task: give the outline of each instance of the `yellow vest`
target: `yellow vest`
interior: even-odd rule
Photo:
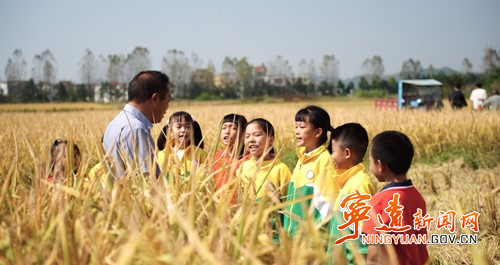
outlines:
[[[339,207],[342,197],[352,193],[357,189],[360,193],[374,195],[375,193],[375,189],[372,181],[370,177],[366,172],[363,164],[360,163],[348,169],[343,171],[339,170],[336,171],[335,180],[338,185],[340,189],[336,200],[333,206],[333,210],[335,211],[339,210]]]
[[[290,181],[291,175],[290,171],[284,163],[277,158],[270,160],[259,162],[261,161],[256,161],[254,157],[244,162],[239,168],[236,173],[236,175],[242,183],[242,186],[247,188],[251,185],[252,186],[257,198],[261,198],[268,196],[269,192],[277,194],[279,193],[280,199],[285,197],[287,195],[288,185]]]
[[[184,151],[184,153],[180,160],[172,147],[167,146],[164,150],[158,152],[157,157],[160,168],[164,173],[168,173],[168,175],[181,176],[186,176],[191,173],[198,169],[199,165],[205,162],[207,157],[207,152],[200,148],[196,147],[188,146]]]
[[[309,208],[313,208],[312,215],[313,219],[318,222],[327,218],[331,211],[331,203],[336,197],[339,189],[337,184],[334,179],[334,164],[328,151],[324,145],[323,145],[306,154],[304,147],[299,147],[296,152],[299,159],[293,172],[287,196],[287,201],[297,201],[286,206],[285,212],[284,225],[285,228],[292,236],[300,229],[299,224],[306,216],[310,212]],[[312,199],[300,200],[300,199],[307,196],[312,196]]]

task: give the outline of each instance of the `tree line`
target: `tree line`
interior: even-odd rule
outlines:
[[[472,72],[473,67],[468,59],[464,58],[460,71],[443,72],[430,65],[425,69],[419,60],[409,59],[403,62],[398,76],[384,77],[385,69],[382,56],[377,55],[365,59],[360,66],[361,74],[358,80],[345,83],[339,78],[339,62],[334,55],[324,55],[321,62],[317,64],[312,60],[303,59],[299,62],[297,74],[293,72],[290,63],[283,57],[279,55],[267,62],[260,65],[252,65],[246,57],[240,58],[225,57],[218,73],[212,61],[205,62],[194,52],[189,55],[182,51],[174,49],[168,50],[162,59],[161,70],[169,75],[173,83],[175,97],[200,100],[270,96],[286,97],[290,96],[343,95],[356,91],[365,96],[384,96],[397,92],[397,79],[411,79],[432,78],[437,79],[445,84],[444,94],[448,92],[446,87],[460,82],[464,86],[477,82],[482,82],[487,86],[499,86],[500,51],[486,47],[482,60],[482,72]],[[106,56],[96,56],[90,49],[86,49],[77,65],[80,82],[76,84],[68,81],[57,81],[57,62],[52,52],[48,49],[34,56],[28,79],[28,65],[20,49],[16,49],[8,59],[5,69],[5,75],[10,93],[0,93],[0,102],[93,101],[117,101],[126,99],[126,85],[130,78],[138,72],[151,68],[151,57],[148,49],[144,47],[136,47],[127,55],[113,54]]]

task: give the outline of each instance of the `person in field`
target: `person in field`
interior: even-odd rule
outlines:
[[[111,170],[108,170],[108,165],[112,165],[114,163],[109,161],[111,157],[107,157],[108,161],[108,163],[107,163],[103,160],[104,161],[99,161],[97,164],[92,167],[88,173],[88,178],[90,183],[93,183],[97,178],[97,182],[98,184],[99,182],[102,187],[106,187],[108,183],[108,181],[111,181],[110,176],[110,174]],[[101,148],[102,150],[102,143],[103,139],[101,137]],[[101,152],[105,151],[101,150]]]
[[[345,222],[340,206],[342,198],[358,190],[360,193],[374,195],[375,189],[371,179],[367,173],[364,166],[363,161],[368,145],[368,136],[367,132],[363,126],[357,123],[347,123],[335,128],[332,134],[332,142],[333,152],[331,156],[336,168],[334,178],[339,187],[339,192],[335,201],[332,206],[333,212],[333,216],[330,223],[330,239],[328,249],[328,253],[332,256],[329,260],[329,264],[358,264],[366,258],[367,246],[360,243],[359,239],[337,246],[334,243],[338,238],[347,234],[355,233],[349,228],[341,232],[337,227]]]
[[[414,230],[414,216],[420,209],[422,217],[426,215],[426,204],[421,194],[413,185],[412,181],[407,178],[407,173],[411,165],[414,153],[414,148],[409,138],[403,133],[396,131],[386,131],[377,135],[373,138],[369,154],[370,166],[370,170],[379,182],[388,182],[368,203],[373,207],[370,213],[370,219],[364,222],[361,231],[365,234],[374,234],[381,233],[378,228],[384,225],[390,227],[392,221],[390,216],[387,212],[390,208],[390,204],[395,207],[393,203],[398,199],[398,203],[401,208],[402,214],[399,222],[401,227],[408,226],[409,230],[402,232],[389,232],[406,235],[422,235],[427,233],[427,229],[423,228],[418,230]],[[369,244],[367,254],[368,264],[413,264],[418,265],[427,263],[429,256],[425,244],[393,244],[389,245],[381,244]],[[379,214],[381,218],[377,218]]]
[[[68,148],[68,141],[61,139],[56,139],[52,145],[50,151],[51,157],[51,161],[50,172],[51,174],[47,180],[49,182],[55,182],[62,183],[66,180],[65,175],[67,169],[74,176],[77,174],[79,167],[81,159],[81,155],[79,147],[73,142],[73,148]],[[69,166],[69,168],[66,167]]]
[[[485,108],[489,108],[489,110],[500,110],[500,94],[498,90],[493,90],[492,95],[484,102],[484,106]]]
[[[224,116],[221,122],[220,141],[222,148],[215,153],[213,163],[213,171],[215,175],[216,185],[219,189],[228,182],[229,177],[235,172],[244,160],[249,158],[249,156],[244,156],[245,149],[244,146],[244,132],[247,121],[243,115],[236,114],[228,114]]]
[[[258,200],[270,198],[276,202],[285,201],[288,190],[288,185],[291,175],[290,171],[286,165],[280,160],[276,156],[273,146],[275,138],[275,133],[273,125],[267,120],[260,118],[256,118],[247,123],[245,129],[245,144],[252,157],[248,160],[243,162],[237,171],[236,175],[241,184],[242,189],[244,194],[250,196],[254,197]]]
[[[207,153],[203,150],[204,146],[202,132],[199,123],[193,120],[192,116],[188,112],[180,111],[172,114],[169,119],[158,138],[157,143],[159,151],[157,155],[158,162],[163,172],[177,180],[188,176],[196,171],[202,163],[204,163],[207,157]]]
[[[475,87],[472,91],[470,97],[471,102],[472,100],[472,104],[473,110],[480,111],[483,109],[483,105],[487,98],[487,93],[485,89],[483,88],[481,83],[477,83]]]
[[[449,97],[449,101],[452,108],[453,109],[460,109],[467,106],[467,103],[463,94],[461,91],[461,85],[459,84],[455,84],[453,88],[453,92],[450,93]]]
[[[317,106],[309,106],[298,111],[295,116],[295,133],[298,147],[296,153],[298,157],[298,161],[292,175],[287,194],[287,202],[295,201],[285,207],[284,228],[292,237],[302,229],[302,224],[306,221],[311,219],[317,223],[328,217],[330,213],[330,206],[332,201],[338,192],[338,187],[334,181],[334,165],[330,156],[332,149],[332,144],[331,137],[328,137],[328,132],[332,133],[333,129],[330,123],[330,117],[325,110]],[[312,199],[303,198],[312,195]]]
[[[128,86],[128,102],[123,109],[108,125],[104,133],[103,142],[103,146],[106,153],[105,158],[111,157],[113,161],[113,178],[120,178],[126,174],[153,175],[158,176],[160,172],[158,167],[154,162],[155,145],[150,130],[154,123],[159,123],[162,119],[168,108],[171,99],[170,86],[170,78],[165,74],[158,71],[142,71],[135,76],[130,82]]]

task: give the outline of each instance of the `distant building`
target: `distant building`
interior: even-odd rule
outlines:
[[[2,81],[1,83],[0,81],[0,95],[7,96],[8,94],[8,87],[7,82]]]
[[[236,83],[236,77],[234,73],[221,73],[219,74],[215,74],[214,76],[213,83],[214,81],[214,86],[218,88],[226,88]]]
[[[265,80],[267,73],[267,68],[263,63],[262,65],[254,67],[253,68],[253,76],[255,80]]]
[[[303,74],[298,76],[297,77],[295,81],[297,81],[299,79],[301,80],[302,84],[307,85],[313,84],[312,83],[312,81],[307,74]]]
[[[110,83],[105,83],[97,85],[93,85],[94,97],[94,101],[97,102],[108,103],[112,102],[125,101],[128,99],[127,88],[125,84],[117,81],[113,81]]]
[[[193,74],[192,77],[192,82],[193,82],[199,85],[204,88],[207,88],[212,86],[212,83],[215,81],[207,79],[207,77],[212,77],[213,74],[207,69],[196,69]]]
[[[280,75],[273,75],[271,76],[267,76],[268,82],[271,85],[279,87],[286,87],[287,85],[287,80],[286,76]]]

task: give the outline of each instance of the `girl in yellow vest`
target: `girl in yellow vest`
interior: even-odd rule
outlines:
[[[278,202],[285,199],[288,189],[288,185],[291,175],[290,171],[286,165],[276,157],[273,147],[275,136],[274,128],[270,122],[261,118],[257,118],[248,122],[245,129],[245,145],[252,157],[243,163],[237,171],[236,175],[241,182],[244,193],[254,196],[258,199],[262,199],[265,197],[270,197]]]
[[[186,177],[196,172],[205,161],[208,154],[203,150],[204,146],[201,129],[198,122],[194,121],[192,117],[188,112],[180,111],[172,114],[159,137],[158,136],[157,144],[159,151],[157,155],[158,163],[162,171],[168,177],[173,177],[172,181],[180,180],[178,178]]]
[[[325,110],[317,106],[310,106],[299,110],[295,116],[295,132],[297,143],[296,153],[298,157],[298,161],[292,175],[288,190],[287,201],[295,201],[286,206],[285,212],[284,225],[286,231],[293,236],[301,229],[303,221],[311,219],[318,223],[324,220],[329,216],[331,209],[331,202],[338,193],[338,187],[334,180],[334,165],[330,156],[332,149],[332,145],[331,132],[334,130],[330,123],[330,117]],[[303,199],[303,197],[313,197],[307,199]]]

